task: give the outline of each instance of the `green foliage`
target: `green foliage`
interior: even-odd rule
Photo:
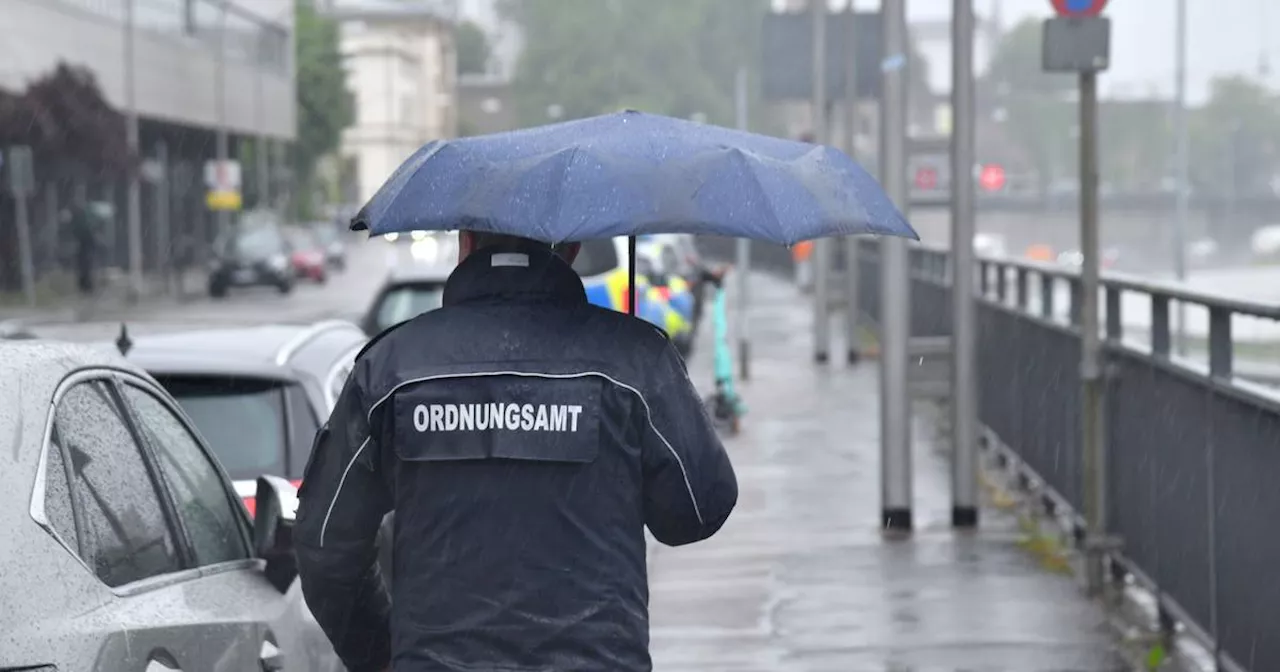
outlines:
[[[758,62],[759,33],[769,0],[504,0],[499,9],[523,29],[525,44],[513,83],[519,117],[523,124],[548,123],[548,108],[559,105],[566,120],[612,112],[628,107],[685,118],[702,112],[712,124],[734,124],[733,90],[736,70],[741,66],[754,67]]]
[[[345,84],[345,71],[339,45],[338,27],[335,22],[318,14],[307,0],[297,0],[295,17],[297,77],[296,86],[298,137],[293,153],[295,172],[300,195],[313,192],[310,184],[317,160],[338,147],[343,129],[352,123],[354,116],[353,99]],[[295,203],[301,210],[298,215],[306,215],[311,204],[309,198],[298,198]]]
[[[1042,23],[1035,19],[1025,19],[1003,35],[992,57],[986,77],[997,89],[1005,89],[1023,94],[1060,94],[1072,88],[1075,82],[1070,74],[1044,72],[1042,68],[1041,46],[1042,38]]]
[[[458,26],[456,34],[457,56],[457,64],[458,74],[483,74],[487,69],[487,65],[491,56],[491,48],[488,37],[480,26],[471,21],[464,21]]]
[[[1191,140],[1191,164],[1193,182],[1211,191],[1243,193],[1268,189],[1270,179],[1280,166],[1280,146],[1276,143],[1280,135],[1280,100],[1262,85],[1244,76],[1216,77],[1210,84],[1210,99],[1204,107],[1196,111],[1189,120]]]

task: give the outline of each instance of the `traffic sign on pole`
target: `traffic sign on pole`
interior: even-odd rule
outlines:
[[[1051,0],[1051,4],[1059,16],[1073,17],[1092,16],[1099,15],[1103,10],[1107,4],[1107,0]]]

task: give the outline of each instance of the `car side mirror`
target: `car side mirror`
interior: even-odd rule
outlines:
[[[266,575],[271,584],[283,594],[298,574],[292,539],[298,501],[297,489],[286,480],[277,476],[263,475],[258,478],[255,500],[254,531],[254,548],[256,556],[266,560]]]

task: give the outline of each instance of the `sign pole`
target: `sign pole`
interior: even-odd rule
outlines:
[[[8,151],[6,156],[0,153],[0,166],[8,164],[9,188],[15,199],[15,214],[21,285],[28,305],[34,307],[36,303],[35,284],[34,256],[27,199],[35,192],[34,162],[32,149],[27,146],[13,146]]]
[[[15,194],[15,208],[17,235],[21,262],[21,280],[24,294],[28,305],[34,307],[36,303],[33,251],[27,201],[28,197],[26,193]]]
[[[951,341],[952,371],[951,381],[952,503],[952,526],[959,528],[975,528],[978,522],[977,409],[976,325],[976,309],[974,297],[974,246],[975,223],[974,200],[975,125],[973,55],[974,23],[973,0],[953,0],[953,22],[951,168],[951,271],[953,332]]]
[[[812,80],[813,143],[820,145],[828,144],[828,131],[826,89],[826,25],[827,5],[826,0],[809,0],[813,26]],[[830,257],[831,245],[828,238],[820,238],[814,242],[813,260],[814,276],[814,362],[822,364],[829,360],[831,331],[830,326]]]
[[[1106,0],[1051,0],[1059,16],[1045,21],[1043,58],[1045,71],[1079,73],[1080,245],[1083,258],[1081,268],[1079,326],[1081,341],[1081,431],[1082,491],[1085,523],[1086,581],[1088,592],[1097,596],[1104,588],[1103,560],[1106,549],[1106,483],[1103,427],[1104,393],[1098,297],[1100,286],[1098,192],[1099,186],[1097,139],[1097,72],[1106,69],[1109,59],[1109,21],[1100,15]]]
[[[912,529],[911,400],[908,382],[911,330],[909,251],[906,239],[882,236],[881,241],[881,365],[880,369],[881,513],[881,528],[888,531],[908,532]],[[881,182],[894,203],[903,211],[907,210],[908,191],[906,183],[906,115],[907,101],[906,74],[908,49],[905,0],[882,0],[883,40],[880,157]]]
[[[227,8],[224,4],[220,9],[217,46],[216,91],[217,106],[216,155],[219,166],[225,166],[229,152],[229,144],[226,114],[226,88],[225,84],[226,72],[225,63],[226,57],[225,48]],[[219,236],[230,228],[229,211],[221,207],[217,212],[217,231]]]
[[[141,214],[140,176],[137,165],[129,169],[127,188],[127,233],[129,256],[129,301],[134,302],[140,301],[143,290],[143,252]],[[141,159],[139,148],[139,121],[136,107],[135,64],[134,43],[135,39],[134,0],[125,0],[125,81],[127,140],[131,159]]]

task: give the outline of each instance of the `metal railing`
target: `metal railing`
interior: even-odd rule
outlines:
[[[1107,535],[1119,539],[1119,550],[1110,555],[1117,579],[1127,574],[1156,594],[1163,616],[1175,619],[1218,654],[1222,668],[1259,672],[1280,669],[1280,637],[1273,636],[1280,619],[1280,538],[1273,523],[1280,518],[1280,391],[1245,380],[1235,371],[1243,348],[1233,334],[1280,342],[1280,307],[1213,296],[1136,278],[1106,275],[1101,292],[1106,381],[1104,483]],[[990,441],[997,442],[1048,495],[1074,512],[1083,511],[1080,427],[1080,282],[1075,269],[1020,261],[981,259],[978,277],[979,418]],[[945,252],[918,246],[912,250],[912,327],[915,338],[950,335],[950,259]],[[874,321],[880,314],[878,243],[869,240],[861,246],[858,266],[860,310]],[[1180,303],[1188,308],[1181,356],[1174,321]]]

